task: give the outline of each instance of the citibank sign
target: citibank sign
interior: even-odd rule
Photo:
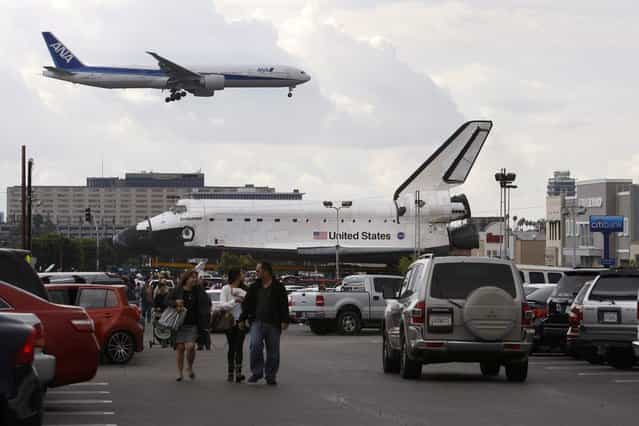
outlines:
[[[589,225],[590,223],[590,232],[623,232],[624,228],[624,216],[590,216]]]

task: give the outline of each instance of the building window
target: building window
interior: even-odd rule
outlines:
[[[210,223],[211,222],[215,221],[215,219],[213,218],[209,218]]]
[[[257,222],[263,222],[263,219],[261,218],[257,218]]]
[[[293,218],[292,221],[293,223],[297,223],[298,221],[298,219],[297,218]]]

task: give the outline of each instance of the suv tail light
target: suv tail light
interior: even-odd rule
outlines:
[[[411,311],[410,316],[410,323],[414,325],[422,325],[425,323],[426,311],[426,306],[425,301],[419,301],[414,307]]]
[[[33,363],[34,357],[35,342],[37,333],[34,327],[30,332],[22,346],[16,354],[16,360],[15,365],[29,365]]]
[[[316,306],[321,307],[325,306],[325,300],[323,295],[316,295],[315,304]]]
[[[288,296],[288,304],[289,308],[293,306],[293,300],[291,296]]]
[[[570,311],[569,316],[569,322],[570,326],[576,328],[580,326],[581,321],[583,321],[583,311],[580,307],[575,307]]]
[[[38,323],[33,326],[35,333],[34,346],[43,349],[45,346],[45,342],[43,326],[41,323]]]
[[[528,328],[532,326],[533,312],[530,308],[528,304],[529,303],[523,302],[521,306],[522,314],[522,327],[524,328]]]
[[[77,331],[84,332],[94,332],[94,324],[93,320],[89,319],[79,319],[75,320],[70,321],[74,327]]]

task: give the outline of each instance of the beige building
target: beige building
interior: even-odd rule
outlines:
[[[563,247],[564,243],[563,232],[563,223],[562,214],[564,199],[560,196],[548,196],[546,199],[546,228],[547,232],[544,258],[544,264],[548,266],[563,266]]]
[[[276,192],[274,188],[249,185],[234,187],[204,187],[204,174],[200,173],[126,173],[124,180],[116,177],[98,178],[88,177],[86,186],[33,186],[33,215],[40,215],[55,225],[58,232],[73,237],[95,237],[95,225],[85,222],[85,209],[89,208],[99,227],[101,236],[107,238],[129,226],[170,209],[180,198],[249,199],[300,199],[303,194],[296,190],[292,192]],[[21,217],[21,186],[15,186],[7,188],[7,220],[10,224],[19,222]]]

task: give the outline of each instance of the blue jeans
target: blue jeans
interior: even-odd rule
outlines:
[[[259,378],[266,377],[266,379],[275,379],[279,368],[280,356],[280,341],[281,329],[277,326],[259,321],[254,321],[250,328],[250,364],[252,375]],[[264,346],[266,346],[266,363],[264,359]]]

